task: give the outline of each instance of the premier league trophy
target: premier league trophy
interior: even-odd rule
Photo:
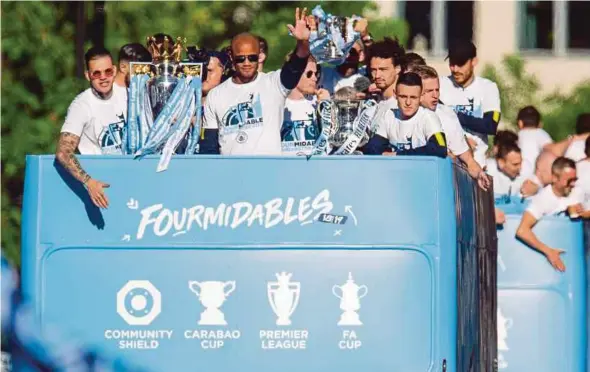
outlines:
[[[336,99],[320,101],[317,108],[320,125],[322,129],[313,151],[311,155],[317,155],[329,153],[336,155],[346,155],[351,154],[358,155],[363,154],[358,149],[366,144],[374,133],[375,129],[372,124],[372,120],[376,112],[377,102],[372,99],[363,100],[359,99]]]
[[[343,17],[326,14],[319,4],[313,9],[312,14],[316,18],[317,26],[317,30],[314,30],[310,36],[310,43],[311,53],[319,64],[328,63],[328,64],[339,65],[345,61],[353,45],[360,37],[360,33],[354,30],[354,25],[356,20],[361,19],[358,17]]]
[[[147,37],[147,46],[152,56],[152,62],[130,62],[130,80],[128,110],[128,118],[125,134],[125,152],[139,158],[151,154],[162,154],[161,160],[158,166],[158,171],[165,170],[178,145],[188,133],[188,143],[184,154],[195,154],[201,120],[201,91],[202,63],[190,63],[182,61],[182,55],[185,50],[186,39],[178,37],[175,43],[167,37],[159,41],[154,37]]]

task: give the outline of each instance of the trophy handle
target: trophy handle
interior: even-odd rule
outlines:
[[[273,295],[272,295],[275,291],[274,287],[272,286],[277,284],[275,283],[268,283],[267,286],[267,296],[272,309],[274,313],[278,315],[278,309],[277,309],[273,299]]]
[[[359,299],[365,297],[368,293],[368,287],[366,285],[362,285],[359,287]],[[364,288],[364,292],[365,293],[361,294],[360,293]]]
[[[334,285],[332,289],[332,293],[338,298],[341,299],[343,298],[339,295],[338,294],[336,290],[337,288],[341,290],[339,291],[342,291],[342,288],[340,286],[336,285]]]
[[[200,296],[200,283],[196,281],[189,281],[189,283],[188,285],[190,290],[194,292],[198,296]]]
[[[224,283],[224,289],[228,286],[232,287],[227,291],[224,291],[224,295],[227,297],[228,296],[234,291],[236,286],[236,282],[234,281],[229,281]]]

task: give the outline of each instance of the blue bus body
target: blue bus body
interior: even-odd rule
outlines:
[[[514,202],[508,205],[497,205],[506,212],[506,223],[498,231],[498,363],[499,371],[535,371],[540,372],[559,371],[586,372],[587,314],[586,265],[584,251],[582,222],[573,222],[565,216],[547,216],[540,220],[533,229],[538,238],[547,245],[566,251],[562,256],[566,269],[565,273],[560,273],[552,267],[544,256],[517,239],[515,235],[526,205]]]
[[[374,157],[263,158],[229,157],[175,157],[166,172],[156,173],[156,156],[137,161],[127,157],[80,157],[82,165],[94,178],[108,183],[109,209],[101,210],[93,206],[84,188],[56,164],[53,156],[27,156],[23,215],[22,274],[24,295],[32,301],[41,326],[55,325],[109,352],[125,355],[130,361],[154,371],[214,370],[219,371],[453,371],[491,370],[495,353],[495,311],[485,315],[482,309],[495,305],[495,246],[484,249],[485,241],[477,238],[478,218],[486,218],[490,211],[476,210],[477,197],[472,180],[449,160],[421,157],[398,159]],[[495,244],[495,235],[486,239]]]

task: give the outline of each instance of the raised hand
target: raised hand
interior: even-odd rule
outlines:
[[[309,40],[310,34],[310,29],[308,28],[307,15],[307,8],[303,8],[300,12],[300,8],[296,8],[295,17],[295,26],[291,25],[292,24],[287,25],[290,32],[298,41],[305,41]]]

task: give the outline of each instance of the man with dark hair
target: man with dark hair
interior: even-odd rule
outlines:
[[[309,46],[310,31],[307,26],[306,17],[307,9],[296,9],[295,16],[295,26],[288,25],[290,32],[297,41],[295,51],[290,58],[283,66],[281,70],[270,73],[259,73],[258,68],[260,49],[259,39],[252,34],[242,33],[233,38],[231,43],[234,72],[233,77],[210,91],[205,107],[203,127],[204,131],[200,144],[200,153],[220,153],[226,155],[277,155],[282,154],[280,132],[283,119],[283,112],[286,98],[290,91],[296,87],[306,67],[310,53]]]
[[[556,215],[565,212],[570,207],[580,203],[576,194],[571,194],[577,180],[576,163],[570,159],[563,157],[559,157],[553,163],[551,168],[552,176],[552,182],[536,195],[532,199],[530,204],[524,213],[521,221],[516,233],[516,237],[520,239],[531,247],[544,254],[553,267],[560,271],[565,271],[565,266],[560,257],[563,250],[550,247],[541,242],[536,236],[532,230],[537,221],[546,215]]]
[[[450,44],[448,53],[449,65],[452,75],[442,78],[440,84],[441,95],[440,100],[445,104],[452,107],[457,114],[462,126],[471,135],[467,136],[476,141],[476,147],[474,151],[479,163],[488,146],[487,136],[496,134],[497,127],[500,120],[500,98],[497,85],[490,80],[474,75],[474,69],[477,64],[476,48],[471,41],[463,40],[456,40]]]
[[[258,69],[259,72],[263,72],[264,68],[264,64],[269,54],[268,51],[268,43],[266,39],[265,38],[261,36],[257,36],[259,40],[260,50]]]
[[[459,158],[467,167],[469,173],[478,183],[481,188],[485,190],[489,187],[490,181],[484,170],[474,159],[473,154],[466,141],[464,132],[458,120],[457,116],[451,108],[444,105],[439,102],[439,79],[438,74],[434,68],[424,65],[417,64],[412,67],[413,72],[421,76],[423,89],[421,100],[421,105],[435,112],[441,123],[446,138],[448,150],[451,155]]]
[[[385,128],[389,122],[394,122],[395,118],[393,114],[393,109],[397,108],[398,104],[395,95],[395,85],[398,75],[401,71],[405,51],[398,41],[386,37],[385,39],[374,43],[369,47],[369,59],[368,64],[371,81],[381,93],[381,99],[376,110],[373,120],[372,127],[377,128],[382,126]]]
[[[427,155],[445,158],[447,154],[446,142],[440,121],[433,111],[420,106],[420,98],[422,94],[422,81],[418,73],[402,73],[396,81],[396,97],[398,104],[398,108],[390,110],[391,114],[382,121],[376,129],[376,133],[365,147],[366,154],[381,154],[393,156],[398,155]],[[388,152],[390,144],[393,151]]]
[[[86,76],[90,83],[90,88],[79,94],[69,106],[66,118],[61,130],[56,156],[57,160],[72,176],[86,187],[93,202],[98,207],[107,208],[108,201],[103,189],[109,185],[92,178],[84,171],[75,155],[76,148],[82,155],[122,154],[122,134],[127,112],[126,94],[120,89],[113,89],[114,79],[117,69],[113,62],[110,52],[102,47],[92,47],[85,55],[86,69]]]
[[[129,86],[130,78],[130,62],[152,62],[152,57],[149,51],[142,45],[138,43],[129,43],[120,48],[118,59],[118,71],[115,80],[115,85],[121,87],[125,88]]]
[[[518,144],[522,151],[523,160],[531,165],[535,164],[536,159],[543,150],[548,148],[547,145],[553,144],[553,141],[548,133],[542,128],[541,115],[537,109],[533,106],[525,106],[518,112],[517,121],[517,125],[520,129],[518,135]]]
[[[574,160],[574,161],[578,161],[585,158],[584,150],[585,146],[585,142],[586,138],[590,135],[590,112],[588,113],[583,113],[578,115],[576,123],[576,135],[568,137],[570,143],[564,156]]]
[[[523,165],[521,150],[514,141],[513,142],[501,143],[498,147],[498,151],[496,155],[496,167],[491,167],[486,171],[493,177],[494,191],[495,194],[509,197],[516,196],[520,196],[521,187],[526,178],[522,173]]]
[[[414,68],[418,66],[425,66],[427,65],[425,59],[417,53],[412,52],[410,53],[406,53],[404,57],[403,67],[403,71],[406,72],[414,72]]]

